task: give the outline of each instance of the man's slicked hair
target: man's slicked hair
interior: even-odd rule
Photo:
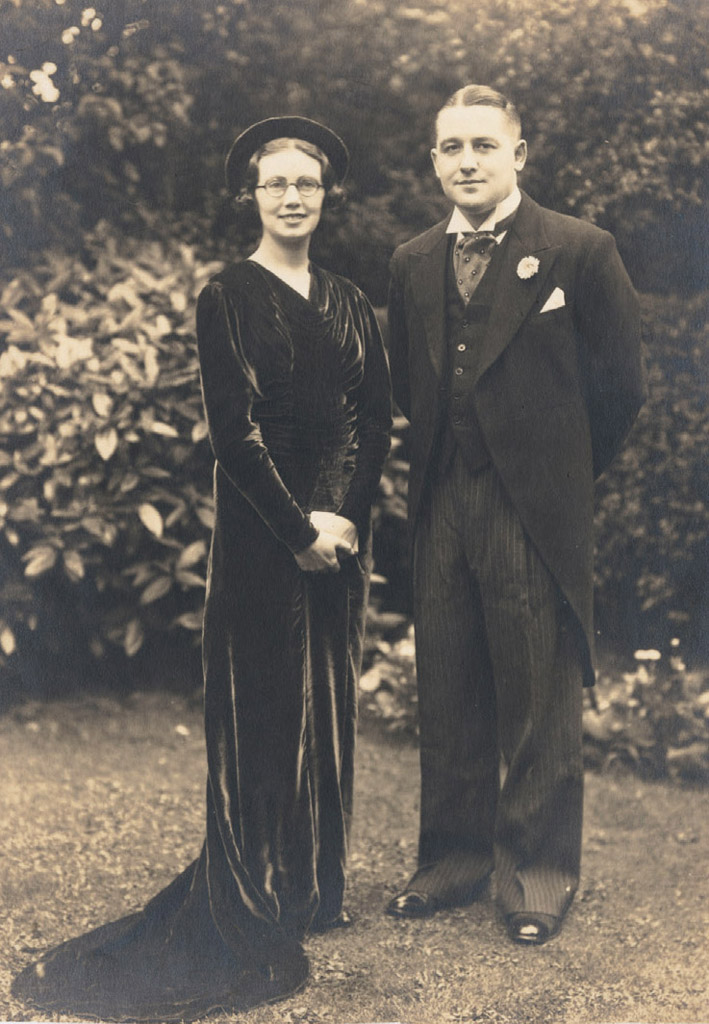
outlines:
[[[487,86],[474,84],[470,84],[462,87],[450,96],[437,113],[433,128],[433,144],[435,148],[437,140],[437,129],[438,119],[442,111],[449,107],[466,106],[488,106],[500,109],[504,112],[510,125],[519,138],[521,135],[521,118],[514,104],[501,93]]]

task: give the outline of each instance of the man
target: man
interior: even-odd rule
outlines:
[[[502,94],[474,84],[456,92],[438,114],[432,160],[443,191],[455,206],[450,218],[397,249],[392,259],[389,315],[391,367],[396,401],[411,424],[409,519],[412,537],[422,780],[419,868],[409,883],[386,907],[394,917],[421,917],[481,897],[494,868],[497,901],[512,940],[538,946],[557,932],[578,886],[582,827],[582,684],[592,685],[592,546],[593,482],[616,454],[645,397],[638,302],[611,235],[585,222],[544,209],[517,188],[527,154],[516,109]],[[500,756],[506,773],[500,786]]]

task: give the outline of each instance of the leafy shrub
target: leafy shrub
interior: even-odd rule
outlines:
[[[625,448],[599,483],[596,522],[596,571],[598,624],[613,648],[653,647],[666,645],[671,637],[679,635],[693,654],[709,659],[709,462],[709,340],[707,324],[707,294],[692,297],[643,297],[645,318],[650,328],[647,347],[648,357],[649,396]]]
[[[584,713],[585,752],[587,765],[603,768],[618,762],[648,777],[697,782],[709,782],[709,677],[706,672],[689,672],[679,651],[680,641],[675,637],[670,643],[670,655],[664,662],[658,649],[639,650],[635,652],[635,666],[631,672],[600,672],[595,705]]]
[[[6,341],[0,359],[2,410],[0,414],[0,511],[2,556],[0,646],[6,659],[16,653],[15,664],[39,664],[65,657],[77,664],[83,647],[99,657],[114,644],[131,656],[166,630],[180,628],[199,635],[209,530],[212,524],[211,461],[202,411],[192,321],[196,296],[216,266],[197,262],[190,247],[175,245],[168,253],[157,243],[120,248],[107,230],[99,230],[87,244],[88,266],[77,259],[52,256],[32,273],[22,271],[5,286],[0,301],[5,313],[0,326]]]

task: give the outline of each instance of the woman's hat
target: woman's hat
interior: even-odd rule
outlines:
[[[315,121],[301,116],[283,116],[269,118],[253,124],[237,137],[229,150],[225,163],[226,184],[230,194],[236,195],[243,185],[249,162],[253,154],[265,144],[277,138],[296,138],[313,144],[319,147],[327,157],[334,171],[337,181],[341,183],[347,172],[349,161],[349,153],[342,139],[330,129]]]

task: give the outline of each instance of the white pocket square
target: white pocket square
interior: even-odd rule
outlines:
[[[563,290],[556,286],[539,312],[544,313],[565,306],[565,295]]]

